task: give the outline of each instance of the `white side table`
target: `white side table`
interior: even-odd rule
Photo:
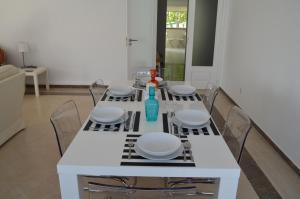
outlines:
[[[48,72],[47,68],[43,67],[38,67],[36,68],[21,69],[24,70],[26,77],[33,77],[35,92],[36,97],[40,96],[39,95],[39,90],[38,75],[43,74],[44,72],[45,76],[45,81],[47,91],[48,90],[50,89],[48,77]]]

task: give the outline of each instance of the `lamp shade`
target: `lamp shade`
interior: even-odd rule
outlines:
[[[27,43],[23,42],[19,42],[18,45],[18,50],[20,53],[24,53],[29,51],[29,48]]]

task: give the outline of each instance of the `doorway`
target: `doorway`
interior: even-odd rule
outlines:
[[[159,74],[166,80],[181,80],[190,81],[196,88],[204,88],[208,82],[219,83],[224,52],[224,44],[226,25],[226,20],[228,13],[226,0],[127,0],[127,40],[128,78],[132,79],[133,74],[142,67],[147,70],[156,66],[160,69]]]
[[[188,8],[188,0],[167,0],[161,1],[158,5],[158,14],[157,47],[159,55],[160,55],[162,76],[165,80],[178,81],[183,81],[185,76],[185,71],[187,35]]]
[[[157,25],[157,50],[160,56],[162,70],[164,74],[162,76],[167,80],[181,80],[190,81],[192,85],[198,88],[204,88],[208,82],[218,84],[220,79],[220,73],[223,60],[224,48],[224,41],[226,25],[227,7],[226,0],[161,0],[158,2]]]

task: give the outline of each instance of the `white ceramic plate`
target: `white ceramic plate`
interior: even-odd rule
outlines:
[[[115,121],[111,122],[101,122],[94,120],[92,117],[89,119],[95,123],[105,125],[111,125],[120,124],[126,122],[129,118],[129,116],[127,112],[125,112],[125,114],[119,119]]]
[[[210,117],[210,115],[205,109],[201,110],[187,109],[183,110],[180,110],[175,112],[175,118],[180,122],[187,125],[198,126],[204,125],[205,124],[209,121]]]
[[[191,95],[195,93],[196,89],[195,87],[187,85],[173,85],[175,86],[171,86],[170,85],[169,90],[172,92],[176,94],[183,95]]]
[[[145,86],[146,86],[147,82],[152,78],[149,76],[147,76],[140,79],[140,85]],[[163,79],[160,77],[158,77],[154,78],[158,81],[159,85],[163,84]]]
[[[92,120],[97,121],[95,122],[106,123],[110,123],[119,120],[124,116],[125,112],[125,110],[121,108],[117,107],[110,107],[112,106],[102,107],[96,106],[91,115]]]
[[[120,86],[113,86],[115,87],[110,87],[109,89],[109,93],[111,96],[120,97],[129,96],[133,94],[134,93],[134,89],[132,87]]]
[[[207,121],[209,122],[202,124],[204,125],[191,125],[183,123],[179,121],[174,117],[172,120],[173,123],[179,127],[183,128],[192,129],[198,129],[208,125],[210,125],[210,120]]]
[[[145,153],[137,146],[139,145],[135,145],[134,149],[137,154],[147,159],[160,161],[165,160],[170,160],[175,158],[179,156],[183,153],[184,148],[181,144],[178,150],[173,153],[169,155],[163,156],[154,156],[147,153]]]
[[[161,132],[153,132],[149,133],[146,133],[139,137],[136,143],[136,144],[142,152],[154,156],[166,156],[174,153],[180,148],[181,144],[181,142],[179,138],[173,135],[167,133]]]
[[[170,95],[179,96],[184,96],[188,97],[189,96],[194,96],[195,92],[190,94],[180,94],[176,93],[170,89],[168,89],[168,93],[172,94]]]

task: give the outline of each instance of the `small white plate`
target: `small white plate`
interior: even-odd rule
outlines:
[[[173,135],[167,133],[161,132],[153,132],[149,133],[146,133],[139,137],[136,143],[136,144],[142,152],[154,156],[166,156],[174,153],[180,148],[181,144],[181,142],[179,138]]]
[[[102,107],[96,106],[91,115],[92,120],[97,121],[95,122],[106,123],[110,123],[119,120],[124,116],[125,112],[125,110],[121,108],[117,107],[110,107],[112,106]]]
[[[170,160],[175,158],[179,156],[183,153],[184,148],[182,144],[181,145],[178,150],[173,153],[169,155],[163,156],[154,156],[143,152],[138,146],[139,145],[135,145],[134,148],[135,152],[139,155],[147,159],[159,161],[166,160]]]
[[[195,87],[187,85],[173,85],[175,86],[170,86],[169,89],[172,93],[173,92],[176,96],[176,94],[183,95],[191,95],[195,93],[196,89]]]
[[[175,118],[180,122],[183,124],[195,126],[200,126],[205,124],[209,121],[210,117],[210,115],[205,109],[201,110],[187,109],[183,110],[180,110],[175,112]]]
[[[132,95],[134,93],[134,89],[132,87],[120,86],[113,86],[115,87],[111,87],[107,90],[109,90],[109,94],[112,96],[119,97],[123,97]]]
[[[146,86],[147,82],[152,79],[151,78],[150,76],[147,76],[142,78],[139,80],[140,85],[142,86]],[[163,78],[159,77],[155,77],[156,80],[158,81],[159,85],[163,84]]]

